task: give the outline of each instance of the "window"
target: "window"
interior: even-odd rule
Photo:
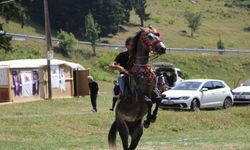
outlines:
[[[207,88],[209,90],[213,89],[213,85],[211,81],[207,82],[203,85],[202,89],[203,88]]]
[[[201,83],[202,82],[190,82],[184,81],[186,82],[182,82],[172,89],[173,90],[196,90],[200,87]]]
[[[221,82],[217,81],[213,81],[214,90],[215,89],[224,88],[226,86]]]
[[[242,85],[245,86],[250,86],[250,80],[249,80],[245,81],[246,82]]]
[[[178,75],[180,78],[185,79],[185,78],[182,72],[178,71],[177,70]]]

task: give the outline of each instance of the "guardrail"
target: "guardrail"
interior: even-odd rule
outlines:
[[[208,49],[190,48],[167,48],[167,49],[169,52],[174,51],[179,51],[196,52],[212,52],[229,53],[250,53],[250,50],[237,50],[233,49],[229,50],[225,49]],[[19,37],[30,39],[41,40],[45,40],[45,37],[38,36],[34,36],[22,34],[15,33],[9,32],[5,33],[8,35]],[[96,43],[97,46],[108,47],[110,47],[114,49],[125,49],[127,48],[123,45],[117,45],[102,43]],[[83,41],[79,41],[79,44],[87,45],[91,45],[91,42]],[[52,38],[52,41],[58,41],[60,40],[56,38]]]

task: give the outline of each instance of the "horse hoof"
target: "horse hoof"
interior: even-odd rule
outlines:
[[[150,122],[153,123],[156,121],[156,115],[155,117],[151,117]]]
[[[150,124],[150,123],[146,121],[145,120],[143,124],[144,128],[149,128]]]

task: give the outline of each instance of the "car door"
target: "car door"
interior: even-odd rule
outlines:
[[[212,103],[213,106],[216,107],[223,106],[223,103],[226,97],[226,91],[225,86],[222,82],[218,81],[214,81],[212,82],[214,87],[215,98]]]
[[[201,91],[201,108],[212,107],[213,107],[213,103],[215,98],[216,100],[216,95],[214,89],[214,87],[212,81],[210,81],[206,82],[203,86],[202,89],[205,88],[209,89],[206,91]]]

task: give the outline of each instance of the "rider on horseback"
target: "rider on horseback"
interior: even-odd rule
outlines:
[[[128,96],[129,94],[128,88],[126,88],[125,83],[125,75],[129,73],[128,72],[127,70],[129,66],[129,61],[131,54],[131,53],[133,49],[133,37],[130,37],[126,39],[125,45],[128,51],[122,52],[116,56],[115,60],[110,64],[110,68],[113,70],[118,70],[120,72],[120,76],[118,77],[118,81],[121,91],[123,95],[124,96]]]
[[[133,64],[129,64],[129,63],[131,59],[134,47],[133,46],[133,37],[130,37],[126,39],[125,45],[128,51],[122,52],[116,56],[115,60],[110,64],[110,68],[113,70],[116,70],[120,72],[120,76],[118,77],[118,81],[122,94],[122,96],[129,96],[129,88],[126,86],[125,81],[126,83],[125,76],[129,74],[127,70],[131,68]],[[145,100],[149,102],[151,102],[151,97],[152,91],[149,91],[145,96]],[[157,97],[157,98],[159,97],[159,93],[154,91],[155,94],[153,95],[156,95],[155,98]],[[154,72],[150,69],[151,74],[154,74]]]

